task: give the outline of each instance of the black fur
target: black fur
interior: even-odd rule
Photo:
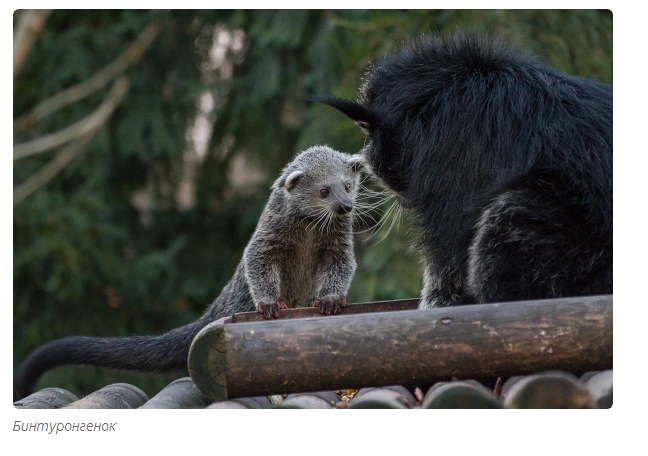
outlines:
[[[357,103],[333,97],[315,98],[338,109],[360,124],[367,135],[364,154],[374,173],[418,214],[423,229],[420,243],[426,259],[422,308],[474,302],[486,302],[612,293],[612,86],[562,74],[500,41],[458,34],[449,39],[425,38],[407,45],[371,67],[364,80]]]

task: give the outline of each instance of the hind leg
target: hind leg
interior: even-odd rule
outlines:
[[[426,267],[423,276],[423,288],[421,294],[421,301],[419,305],[419,309],[427,309],[437,307],[444,307],[461,304],[461,282],[459,272],[450,268],[441,268],[432,260]]]
[[[596,236],[585,215],[578,206],[564,201],[552,184],[542,188],[517,188],[503,192],[482,212],[468,254],[466,283],[468,291],[479,302],[498,302],[596,294],[611,292],[611,240],[608,247]]]

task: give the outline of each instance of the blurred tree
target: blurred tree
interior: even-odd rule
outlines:
[[[324,143],[351,154],[363,147],[359,128],[334,110],[304,102],[303,91],[354,97],[367,65],[410,38],[431,32],[450,33],[457,29],[497,34],[534,52],[560,71],[612,83],[612,14],[608,11],[582,10],[429,11],[333,10],[211,11],[74,11],[53,11],[26,60],[14,86],[14,119],[55,93],[86,80],[110,62],[154,19],[162,21],[162,31],[138,64],[126,70],[132,87],[106,124],[71,164],[14,208],[14,367],[39,344],[68,335],[110,336],[160,333],[196,319],[229,279],[254,228],[273,179],[293,155],[312,144]],[[421,284],[417,254],[409,249],[414,227],[407,220],[380,243],[358,242],[356,250],[359,266],[349,296],[349,302],[418,296]],[[38,386],[59,386],[83,395],[115,381],[133,382],[152,395],[174,377],[128,374],[84,367],[62,367],[47,373]],[[88,115],[106,97],[107,88],[61,110],[28,129],[17,138],[26,141],[69,125]],[[14,186],[24,181],[52,157],[46,152],[14,162]],[[357,235],[359,242],[370,234]]]

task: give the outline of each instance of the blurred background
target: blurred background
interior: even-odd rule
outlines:
[[[562,72],[612,84],[612,13],[592,10],[420,11],[343,10],[237,11],[42,11],[35,15],[19,10],[14,15],[14,248],[13,361],[15,370],[30,351],[50,340],[73,335],[115,336],[162,333],[197,319],[231,277],[256,224],[278,172],[298,152],[314,144],[325,144],[347,153],[358,153],[364,141],[359,129],[343,115],[325,106],[311,105],[303,100],[304,91],[354,98],[367,65],[412,37],[431,32],[474,31],[499,35],[537,55]],[[415,236],[415,223],[406,216],[381,243],[381,233],[365,243],[371,232],[356,235],[357,270],[347,301],[351,302],[418,297],[422,284],[418,255],[409,247]],[[37,387],[58,386],[82,396],[113,382],[133,382],[151,396],[179,375],[149,375],[70,366],[48,371]]]

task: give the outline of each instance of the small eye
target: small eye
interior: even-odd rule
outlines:
[[[347,193],[349,193],[351,190],[351,184],[347,182],[345,182],[344,185],[344,187]]]
[[[329,189],[325,188],[322,188],[320,191],[320,193],[321,197],[325,198],[328,197],[329,193],[330,193]]]

